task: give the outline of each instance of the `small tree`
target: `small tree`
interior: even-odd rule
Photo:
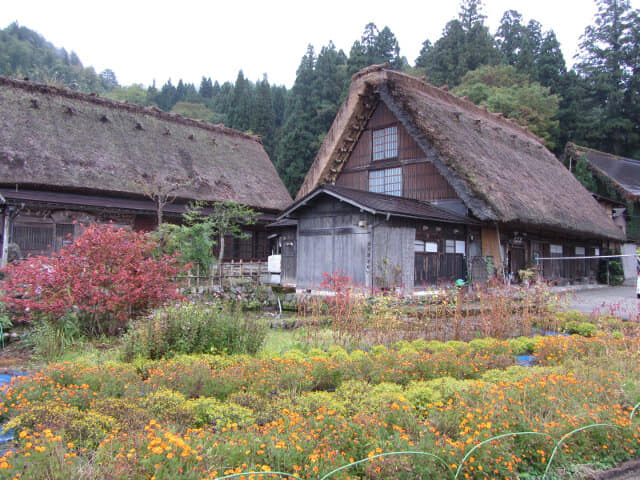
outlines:
[[[195,202],[188,205],[183,217],[184,224],[180,225],[170,224],[163,224],[158,232],[163,253],[171,254],[179,254],[179,259],[182,265],[188,264],[199,267],[202,272],[210,272],[215,259],[213,252],[213,248],[216,243],[214,227],[212,221],[213,217],[202,214],[204,202]]]
[[[157,220],[157,229],[163,224],[163,211],[166,204],[171,203],[175,200],[176,196],[175,192],[194,183],[194,179],[189,179],[168,175],[164,177],[158,176],[152,176],[146,173],[142,173],[138,179],[133,180],[134,184],[141,189],[144,194],[154,202],[156,208]]]
[[[210,220],[213,232],[217,237],[219,249],[219,265],[218,265],[220,280],[222,277],[222,263],[224,252],[225,242],[224,240],[226,235],[230,235],[236,238],[247,238],[248,235],[242,231],[242,227],[255,224],[259,213],[249,207],[232,202],[216,202],[212,205],[215,212]]]
[[[83,323],[84,331],[93,334],[115,334],[122,330],[130,317],[136,316],[179,296],[176,286],[171,280],[180,272],[175,256],[153,257],[158,244],[148,235],[108,225],[91,225],[70,245],[51,256],[30,257],[20,263],[8,265],[4,270],[6,276],[0,285],[0,291],[4,292],[1,300],[28,321],[40,318],[55,324],[68,313],[76,313]]]

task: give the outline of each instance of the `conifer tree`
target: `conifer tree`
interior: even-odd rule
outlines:
[[[463,0],[457,19],[452,20],[446,24],[442,37],[430,48],[424,48],[428,43],[423,43],[423,49],[417,62],[426,74],[429,81],[437,85],[447,84],[452,85],[457,85],[464,74],[482,65],[499,63],[499,53],[495,46],[495,42],[484,23],[484,16],[481,12],[482,8],[482,0]]]
[[[598,111],[598,124],[591,127],[598,132],[599,139],[594,138],[590,139],[591,146],[612,153],[624,155],[633,151],[639,138],[633,121],[634,117],[626,102],[631,97],[629,89],[633,89],[633,74],[638,70],[637,58],[634,54],[638,47],[637,39],[635,35],[637,12],[632,11],[628,0],[597,0],[598,10],[594,24],[587,27],[582,37],[580,57],[581,61],[576,67],[578,72],[587,83],[588,93],[585,106],[593,112]]]

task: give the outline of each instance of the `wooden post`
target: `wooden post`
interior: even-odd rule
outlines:
[[[10,216],[7,211],[7,207],[4,208],[3,215],[3,225],[2,246],[2,250],[0,263],[0,267],[6,266],[8,261],[9,237],[9,232]]]

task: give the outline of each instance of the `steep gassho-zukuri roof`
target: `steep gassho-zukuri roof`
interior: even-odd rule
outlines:
[[[370,104],[377,101],[384,102],[421,147],[426,156],[449,182],[476,218],[482,221],[508,223],[600,238],[621,239],[623,234],[589,193],[540,141],[534,134],[510,121],[414,77],[379,66],[371,66],[354,75],[350,90],[297,196],[298,200],[322,183],[330,183],[345,162],[340,156],[353,141],[359,127],[352,127]]]
[[[129,195],[143,193],[141,185],[170,180],[185,185],[174,193],[180,198],[213,201],[232,201],[261,209],[281,210],[291,202],[291,198],[264,149],[259,138],[223,126],[190,119],[158,110],[74,92],[67,89],[0,77],[0,185],[15,185],[55,189],[69,189],[82,192],[98,191]]]
[[[575,162],[583,155],[593,170],[600,175],[608,179],[618,190],[622,195],[632,200],[640,199],[640,160],[620,156],[577,145],[572,143],[568,143],[565,149],[565,156],[572,156]]]

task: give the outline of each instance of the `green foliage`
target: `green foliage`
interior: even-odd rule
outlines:
[[[481,13],[482,5],[481,0],[464,0],[461,5],[460,11],[457,19],[452,20],[446,24],[442,37],[431,46],[425,41],[420,57],[416,60],[416,65],[423,67],[429,81],[437,85],[457,85],[466,73],[483,65],[492,65],[498,63],[500,56],[493,39],[484,23],[484,17]]]
[[[479,105],[486,105],[490,111],[503,113],[507,118],[513,118],[521,124],[528,127],[537,135],[545,139],[550,149],[555,146],[554,139],[557,135],[558,121],[554,119],[558,109],[558,96],[550,93],[550,89],[530,80],[528,75],[517,72],[515,67],[502,65],[484,66],[469,72],[462,78],[460,85],[453,92],[458,95],[469,97],[471,101]]]
[[[442,402],[443,396],[439,391],[430,386],[428,382],[420,381],[414,381],[409,383],[405,389],[404,395],[405,395],[407,399],[422,416],[431,406],[433,404],[437,402]]]
[[[624,281],[624,273],[622,265],[618,260],[602,260],[600,263],[599,277],[599,281],[602,283],[612,285],[621,285]]]
[[[594,177],[589,167],[589,164],[584,155],[580,155],[576,162],[575,167],[573,171],[574,176],[580,181],[585,188],[591,192],[598,192],[598,187]]]
[[[0,332],[4,333],[5,332],[10,329],[13,325],[10,314],[9,313],[4,302],[0,301]]]
[[[630,155],[638,153],[637,145],[638,137],[636,126],[640,117],[640,104],[637,99],[637,88],[640,83],[637,52],[640,45],[640,17],[637,11],[632,9],[629,0],[596,0],[598,11],[594,22],[585,29],[580,46],[580,61],[575,68],[584,80],[585,96],[577,101],[582,101],[581,108],[589,122],[581,133],[587,145],[614,154]]]
[[[44,320],[37,322],[31,334],[31,339],[34,345],[34,349],[37,355],[48,361],[52,361],[60,356],[81,337],[80,322],[77,313],[73,311],[69,311],[54,322]]]
[[[400,56],[400,48],[397,39],[387,25],[380,31],[374,22],[366,25],[360,41],[355,41],[351,49],[348,62],[350,73],[355,73],[356,71],[373,64],[389,63],[391,68],[397,70],[402,70],[408,66],[406,58]]]
[[[212,217],[203,215],[201,210],[205,205],[201,202],[195,202],[188,205],[183,217],[184,223],[179,225],[163,223],[156,234],[163,251],[168,254],[180,254],[179,259],[183,265],[188,264],[199,267],[200,271],[206,274],[210,272],[215,259],[213,252],[215,231]]]
[[[94,449],[103,438],[117,426],[116,421],[111,417],[90,411],[81,411],[77,407],[60,405],[57,401],[53,400],[31,406],[28,410],[13,418],[6,424],[6,429],[21,429],[29,431],[35,428],[42,429],[48,429],[52,432],[63,433],[65,441],[75,441]]]
[[[593,324],[589,322],[582,322],[570,321],[565,323],[563,327],[563,331],[569,334],[576,334],[581,335],[586,337],[590,337],[594,335],[597,331],[597,327]]]
[[[185,395],[180,392],[165,388],[160,388],[138,399],[138,402],[141,408],[148,411],[152,416],[157,418],[161,416],[165,418],[170,422],[180,425],[194,425],[197,408],[192,411],[187,403]]]
[[[218,118],[214,112],[203,103],[196,103],[183,101],[179,101],[171,108],[170,112],[194,119],[203,120],[214,124]]]
[[[217,238],[219,250],[219,268],[222,268],[222,263],[225,247],[224,241],[226,236],[232,236],[238,238],[246,238],[247,234],[241,228],[257,223],[259,213],[247,206],[238,204],[234,202],[227,201],[225,202],[215,202],[211,205],[215,213],[206,218],[206,222],[210,227],[212,234]]]
[[[192,303],[162,308],[146,318],[141,319],[133,323],[123,339],[123,356],[129,361],[137,357],[156,359],[181,353],[189,354],[194,353],[248,353],[255,354],[260,348],[266,335],[267,326],[265,322],[248,317],[232,304],[223,302],[210,305]]]
[[[207,426],[213,426],[218,428],[235,426],[246,427],[256,422],[255,418],[251,409],[236,404],[228,401],[222,402],[214,398],[201,397],[197,399],[188,400],[185,405],[195,418],[194,424],[196,428]]]
[[[47,83],[64,85],[88,93],[104,93],[118,86],[114,72],[108,69],[97,75],[93,68],[84,68],[78,57],[73,51],[69,55],[64,48],[58,49],[36,32],[15,22],[0,31],[0,75],[20,77],[27,77],[32,80]]]

